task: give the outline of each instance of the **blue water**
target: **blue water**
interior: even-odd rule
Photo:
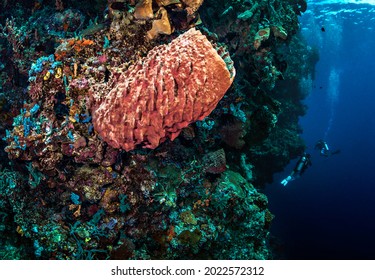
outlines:
[[[315,4],[309,4],[309,11],[300,19],[303,32],[307,37],[310,45],[318,47],[320,52],[320,59],[316,69],[316,76],[309,96],[305,101],[309,108],[307,115],[299,121],[304,131],[303,137],[312,156],[313,164],[302,177],[283,187],[278,183],[294,168],[295,160],[281,173],[276,175],[274,184],[268,186],[266,191],[269,197],[271,211],[276,215],[271,232],[284,242],[284,257],[290,259],[375,259],[375,111],[375,5],[341,4],[337,1],[320,1],[322,5],[318,5],[315,0]],[[324,159],[313,149],[315,142],[322,138],[327,141],[333,149],[341,149],[341,154]],[[324,25],[325,33],[320,30]]]

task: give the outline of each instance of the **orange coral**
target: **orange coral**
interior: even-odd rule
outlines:
[[[144,20],[153,18],[152,0],[142,0],[138,2],[135,8],[134,15],[135,18]]]
[[[172,240],[175,236],[176,235],[174,226],[172,224],[167,231],[166,238],[168,242],[172,241]]]
[[[181,0],[187,7],[187,9],[186,9],[189,15],[191,15],[197,11],[202,4],[204,0]]]
[[[79,52],[86,47],[91,45],[94,44],[94,41],[87,39],[75,40],[77,39],[70,39],[67,41],[69,46],[73,48],[76,52]]]
[[[117,210],[120,204],[118,201],[118,197],[119,193],[118,190],[113,189],[111,188],[107,188],[105,191],[103,196],[100,202],[100,206],[108,213],[112,213]]]
[[[161,14],[161,18],[157,20],[154,20],[152,24],[152,29],[147,32],[147,38],[151,40],[155,38],[160,34],[164,34],[168,35],[172,33],[172,28],[168,18],[168,15],[166,9],[162,8],[161,7],[157,13],[157,15]]]
[[[55,55],[55,60],[57,61],[61,61],[66,55],[67,53],[64,51],[58,51],[60,52],[55,52],[54,57]]]

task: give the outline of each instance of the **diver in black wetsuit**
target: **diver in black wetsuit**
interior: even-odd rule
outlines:
[[[291,181],[299,177],[305,172],[308,167],[312,165],[311,159],[311,155],[307,153],[304,153],[300,158],[296,164],[296,165],[292,172],[288,177],[281,181],[281,183],[284,187],[285,186]]]
[[[320,155],[326,157],[340,153],[340,150],[331,151],[329,148],[328,144],[323,140],[320,140],[316,143],[315,148],[315,149],[320,150]]]

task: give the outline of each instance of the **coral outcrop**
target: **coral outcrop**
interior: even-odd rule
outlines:
[[[197,11],[202,4],[203,0],[155,0],[156,1],[148,0],[139,0],[134,9],[134,18],[142,22],[152,21],[152,28],[147,33],[147,37],[149,40],[153,40],[161,34],[169,35],[176,29],[186,30],[200,23],[200,18]]]
[[[146,57],[120,75],[114,73],[109,83],[113,85],[113,89],[104,96],[99,96],[92,111],[94,128],[106,142],[115,148],[121,148],[127,151],[133,150],[138,144],[148,148],[155,148],[169,137],[172,141],[179,135],[182,129],[191,123],[203,119],[211,113],[230,86],[235,76],[235,71],[228,55],[225,54],[226,63],[203,34],[195,29],[191,29],[171,42],[170,44],[159,46],[150,51]]]
[[[129,0],[76,1],[23,1],[24,7],[13,1],[1,1],[0,9],[0,168],[0,259],[266,259],[273,257],[268,239],[273,216],[268,209],[267,198],[258,190],[304,149],[297,118],[307,110],[300,100],[306,96],[298,83],[302,76],[308,83],[316,58],[296,34],[298,30],[298,15],[306,9],[305,0]],[[188,30],[195,26],[200,30]]]

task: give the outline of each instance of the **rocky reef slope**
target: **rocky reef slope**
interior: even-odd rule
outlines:
[[[311,80],[317,55],[304,44],[298,33],[298,16],[306,10],[306,1],[271,0],[267,1],[201,0],[57,1],[18,3],[3,0],[0,16],[0,120],[1,148],[0,191],[1,245],[0,259],[268,259],[274,257],[267,241],[273,216],[267,208],[267,198],[259,191],[272,180],[273,175],[304,150],[297,119],[307,111],[301,101],[305,96],[303,85]]]

